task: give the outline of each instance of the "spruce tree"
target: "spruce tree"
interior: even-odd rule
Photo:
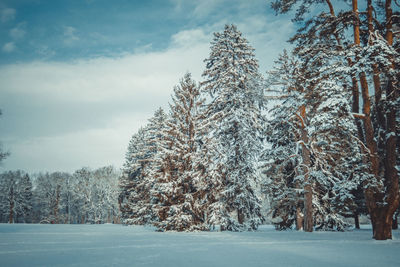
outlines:
[[[341,84],[341,80],[335,80],[335,75],[331,72],[338,66],[324,67],[328,65],[324,58],[323,53],[318,56],[312,54],[310,60],[305,56],[296,61],[285,53],[281,57],[276,68],[271,73],[269,84],[270,89],[278,88],[272,98],[277,99],[277,104],[272,110],[267,126],[267,139],[273,147],[267,149],[265,154],[267,182],[265,186],[271,202],[273,221],[278,229],[290,228],[296,220],[296,228],[308,231],[312,231],[314,226],[318,229],[329,230],[344,230],[348,225],[344,223],[342,215],[350,216],[354,205],[354,199],[351,191],[355,190],[360,183],[360,168],[361,156],[357,144],[357,133],[350,106],[350,94]],[[310,221],[306,227],[307,216]],[[320,66],[316,72],[314,66]],[[307,200],[307,194],[313,196]]]
[[[304,22],[303,27],[299,28],[298,33],[291,40],[296,43],[296,50],[300,51],[308,49],[306,54],[315,55],[323,51],[325,55],[337,55],[336,59],[331,61],[330,65],[338,61],[346,62],[346,66],[336,69],[336,76],[341,74],[350,86],[352,97],[352,112],[357,124],[359,147],[363,155],[363,163],[368,165],[362,180],[366,202],[373,227],[373,238],[383,240],[392,238],[391,228],[391,219],[400,202],[399,189],[399,175],[396,169],[399,150],[396,132],[398,129],[395,115],[399,113],[399,86],[398,82],[399,73],[398,52],[393,32],[395,27],[399,26],[398,13],[393,11],[391,0],[374,2],[367,0],[367,8],[365,12],[360,12],[357,0],[353,0],[350,8],[341,10],[336,14],[332,1],[284,0],[277,0],[271,6],[279,13],[286,13],[295,7],[296,11],[295,20]],[[304,21],[307,16],[316,9],[310,7],[318,4],[324,4],[327,12],[321,12]],[[360,94],[362,99],[362,111],[360,111]],[[373,90],[374,97],[369,96]]]
[[[32,183],[29,176],[22,171],[18,170],[19,171],[11,171],[5,172],[0,175],[0,215],[1,221],[10,223],[21,222],[30,222],[32,217]]]
[[[194,179],[193,161],[197,148],[196,144],[198,123],[198,109],[202,103],[198,86],[191,78],[191,74],[187,73],[175,88],[170,107],[170,115],[166,123],[162,138],[164,145],[161,151],[161,164],[163,171],[157,175],[153,192],[160,201],[156,207],[161,220],[157,225],[160,230],[199,230],[204,229],[204,217],[203,212],[199,203],[200,192],[197,182],[199,180]]]
[[[295,225],[298,230],[303,229],[303,208],[302,183],[298,178],[301,159],[298,142],[300,138],[300,130],[298,126],[296,114],[302,104],[300,91],[301,85],[298,80],[299,66],[299,62],[285,50],[275,63],[273,70],[268,72],[266,95],[265,96],[269,108],[265,114],[266,120],[264,133],[266,142],[266,147],[263,151],[261,158],[262,162],[261,169],[265,178],[262,183],[263,191],[267,196],[272,222],[277,230],[291,229]]]
[[[211,98],[208,104],[206,113],[210,134],[215,141],[213,145],[212,172],[219,174],[209,178],[217,180],[217,187],[212,190],[216,201],[209,206],[207,218],[208,223],[212,225],[221,225],[221,230],[241,230],[256,229],[262,221],[261,208],[261,201],[258,193],[257,168],[256,164],[261,146],[260,136],[261,122],[261,115],[260,108],[262,101],[262,96],[260,84],[261,79],[258,69],[258,64],[254,54],[254,50],[234,25],[226,25],[223,33],[215,33],[211,46],[210,56],[205,60],[206,66],[203,76],[205,80],[201,83],[202,91],[209,94]]]
[[[18,216],[17,218],[18,222],[23,222],[25,223],[32,222],[32,213],[33,195],[32,188],[33,190],[32,182],[28,174],[23,174],[20,178],[19,182],[18,183],[19,193],[18,198],[20,203],[18,212]]]
[[[152,193],[156,178],[163,170],[160,163],[161,159],[163,143],[163,134],[167,117],[163,109],[159,108],[146,126],[138,131],[132,138],[129,144],[123,171],[120,181],[120,206],[122,217],[122,222],[128,224],[150,224],[158,221],[159,215],[155,213],[154,206],[160,201],[158,197]]]

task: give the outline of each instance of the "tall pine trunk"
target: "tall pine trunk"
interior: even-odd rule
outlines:
[[[296,210],[296,230],[301,230],[303,229],[304,219],[303,214],[300,207],[298,206]]]
[[[393,216],[392,227],[393,230],[397,230],[398,228],[398,219],[399,211],[398,208]]]
[[[307,132],[305,128],[306,114],[306,108],[304,105],[300,107],[301,124],[302,152],[302,157],[304,168],[305,168],[304,173],[304,231],[309,232],[313,232],[313,218],[312,195],[312,188],[311,183],[309,179],[309,168],[311,163],[310,156],[310,152],[308,146],[307,148],[308,142],[308,136]]]
[[[357,213],[354,214],[355,227],[356,229],[360,229],[359,214]]]
[[[13,223],[14,215],[14,204],[15,206],[14,199],[14,191],[12,187],[10,193],[9,197],[10,201],[9,202],[9,222],[10,224]]]
[[[379,72],[375,66],[373,66],[373,77],[378,124],[382,130],[386,128],[385,135],[381,136],[382,141],[379,146],[378,152],[378,144],[374,137],[374,131],[371,116],[371,105],[367,80],[365,72],[360,72],[360,80],[363,103],[363,116],[365,140],[368,150],[368,158],[370,162],[370,173],[378,181],[383,180],[384,188],[366,183],[365,195],[366,203],[371,219],[373,230],[373,238],[377,240],[384,240],[392,238],[392,218],[397,206],[399,202],[399,193],[397,169],[395,169],[396,159],[396,110],[395,105],[388,105],[386,113],[386,122],[383,113],[381,95],[381,86],[379,76]],[[387,0],[385,5],[386,15],[386,39],[389,45],[392,45],[393,38],[391,30],[391,19],[392,15],[391,6],[391,0]],[[357,0],[352,0],[355,19],[353,27],[354,31],[354,44],[360,46],[360,32]],[[393,86],[393,81],[390,79],[386,90],[387,100],[394,103],[396,99],[396,92]],[[372,20],[372,9],[371,2],[368,1],[367,15],[368,15],[368,26],[370,33],[373,29]],[[384,166],[383,178],[380,170]]]

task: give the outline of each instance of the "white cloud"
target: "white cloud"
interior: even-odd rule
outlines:
[[[87,102],[116,101],[129,97],[134,98],[141,95],[156,94],[169,94],[172,87],[187,70],[192,70],[199,78],[202,67],[202,61],[208,54],[208,39],[203,43],[191,43],[190,47],[186,46],[186,36],[200,36],[204,35],[195,29],[196,34],[190,33],[178,34],[171,47],[167,51],[135,54],[129,54],[116,58],[98,58],[67,63],[51,62],[37,62],[11,65],[1,68],[0,77],[1,82],[8,85],[6,91],[22,93],[57,99],[72,99]]]
[[[179,32],[176,34],[172,36],[172,45],[180,47],[187,47],[194,46],[198,44],[202,44],[211,42],[210,41],[211,34],[206,34],[203,29],[198,28],[196,29],[186,30]]]
[[[77,34],[77,30],[73,27],[69,26],[65,26],[67,27],[64,27],[64,33],[63,31],[64,39],[64,44],[69,45],[71,45],[77,41],[79,41],[79,37],[75,34]]]
[[[147,120],[159,106],[167,107],[173,88],[186,71],[192,72],[194,78],[199,82],[204,68],[203,60],[209,55],[209,47],[213,31],[222,31],[224,23],[235,23],[256,50],[256,54],[261,63],[260,71],[265,72],[286,45],[285,41],[293,30],[293,25],[289,22],[283,23],[274,17],[268,18],[258,16],[241,18],[231,21],[223,19],[203,27],[181,31],[171,37],[171,45],[167,50],[156,52],[149,52],[150,46],[115,58],[102,57],[71,62],[35,62],[9,65],[0,67],[0,80],[2,84],[0,92],[0,107],[8,113],[1,117],[2,128],[27,129],[22,133],[24,137],[16,137],[10,129],[7,135],[1,132],[3,145],[13,153],[3,164],[4,168],[13,169],[22,168],[28,171],[47,170],[66,170],[71,171],[85,165],[93,167],[112,163],[119,167],[123,163],[125,151],[130,137],[139,127],[144,126]],[[72,42],[80,40],[74,27],[64,27],[64,37]],[[19,114],[8,116],[17,108],[24,113],[22,118]],[[30,105],[29,109],[22,105],[22,99],[29,100]],[[32,135],[39,128],[44,128],[40,134]],[[26,121],[34,121],[30,125],[31,129],[26,127]],[[56,128],[51,134],[47,132],[48,128]],[[103,116],[103,120],[97,120],[97,116]],[[56,120],[58,124],[49,125]],[[14,102],[9,104],[11,97]]]
[[[26,23],[20,23],[15,27],[10,30],[10,35],[13,39],[18,40],[16,39],[21,39],[25,36],[26,32],[25,30],[26,24]]]
[[[0,67],[0,78],[2,85],[0,92],[0,105],[6,113],[2,118],[2,128],[9,128],[9,133],[0,132],[4,147],[12,151],[12,155],[2,164],[7,169],[23,168],[28,171],[49,170],[66,170],[71,171],[85,165],[93,167],[112,163],[118,167],[122,165],[127,145],[132,134],[141,127],[159,106],[167,107],[174,87],[186,71],[191,71],[195,79],[199,80],[203,67],[203,60],[208,54],[209,41],[193,43],[187,47],[187,36],[192,36],[193,40],[202,40],[204,33],[198,30],[188,31],[174,36],[170,48],[165,51],[129,54],[116,58],[99,58],[66,63],[54,62],[36,62],[11,65]],[[10,127],[17,129],[26,129],[17,138]],[[51,134],[43,131],[58,127]],[[64,124],[69,124],[68,131],[63,130]],[[75,108],[86,114],[76,114]],[[103,120],[97,120],[96,116],[104,116]],[[88,127],[81,127],[86,123],[90,123]],[[26,107],[25,101],[31,106]],[[9,103],[11,98],[14,103]]]
[[[8,169],[23,169],[29,172],[52,171],[67,171],[72,172],[78,168],[86,166],[95,168],[112,164],[118,168],[122,166],[127,146],[131,136],[137,128],[133,126],[132,121],[136,121],[144,125],[150,114],[133,114],[112,120],[106,127],[95,129],[91,129],[53,136],[47,136],[39,137],[23,140],[12,140],[5,142],[7,147],[12,153],[3,164]]]
[[[4,44],[2,48],[2,51],[8,53],[9,53],[13,52],[16,48],[15,44],[13,42],[9,42],[5,44]]]
[[[147,53],[151,51],[153,47],[153,44],[151,43],[147,44],[139,47],[136,47],[134,50],[134,54],[142,54]]]
[[[264,73],[273,67],[273,63],[284,48],[290,49],[291,45],[287,41],[295,32],[295,25],[289,20],[283,20],[278,17],[253,16],[237,22],[238,29],[243,32],[245,38],[249,40],[251,47],[252,45],[255,49],[256,58],[260,61],[260,71]]]
[[[37,54],[41,56],[43,59],[50,58],[56,54],[56,52],[46,45],[41,45],[35,45],[37,46],[35,50]]]
[[[183,9],[183,5],[184,7],[185,0],[171,0],[171,3],[174,4],[175,8],[174,6],[175,12],[181,12]]]
[[[207,16],[208,15],[217,8],[222,6],[223,9],[223,7],[224,1],[226,5],[227,4],[233,4],[231,3],[226,3],[226,0],[201,0],[203,1],[198,1],[197,0],[196,5],[193,11],[193,15],[199,18],[202,18]]]
[[[14,20],[16,14],[16,10],[12,8],[1,8],[0,11],[0,19],[3,23],[9,21]]]

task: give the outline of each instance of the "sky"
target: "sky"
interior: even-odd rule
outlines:
[[[0,119],[0,141],[3,149],[12,154],[0,164],[0,171],[21,169],[28,172],[61,171],[71,172],[85,166],[95,168],[111,164],[119,169],[123,164],[128,143],[131,137],[153,114],[159,106],[167,109],[173,89],[186,72],[191,72],[195,80],[201,81],[201,75],[205,67],[203,60],[208,57],[213,32],[222,32],[225,24],[235,24],[255,49],[256,57],[259,61],[261,73],[265,73],[284,48],[290,47],[287,41],[296,30],[288,15],[275,16],[268,0],[204,0],[200,1],[182,0],[69,0],[0,0],[0,108],[2,112]]]

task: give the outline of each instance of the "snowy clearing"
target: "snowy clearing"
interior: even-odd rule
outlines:
[[[58,225],[0,224],[0,266],[186,266],[399,266],[400,260],[400,230],[393,231],[394,240],[382,241],[376,241],[371,238],[372,234],[369,228],[364,225],[364,229],[347,232],[318,232],[310,233],[291,231],[277,232],[270,226],[263,226],[258,232],[188,232],[184,233],[172,232],[160,233],[151,228],[135,226],[125,226],[108,224],[104,225]]]

